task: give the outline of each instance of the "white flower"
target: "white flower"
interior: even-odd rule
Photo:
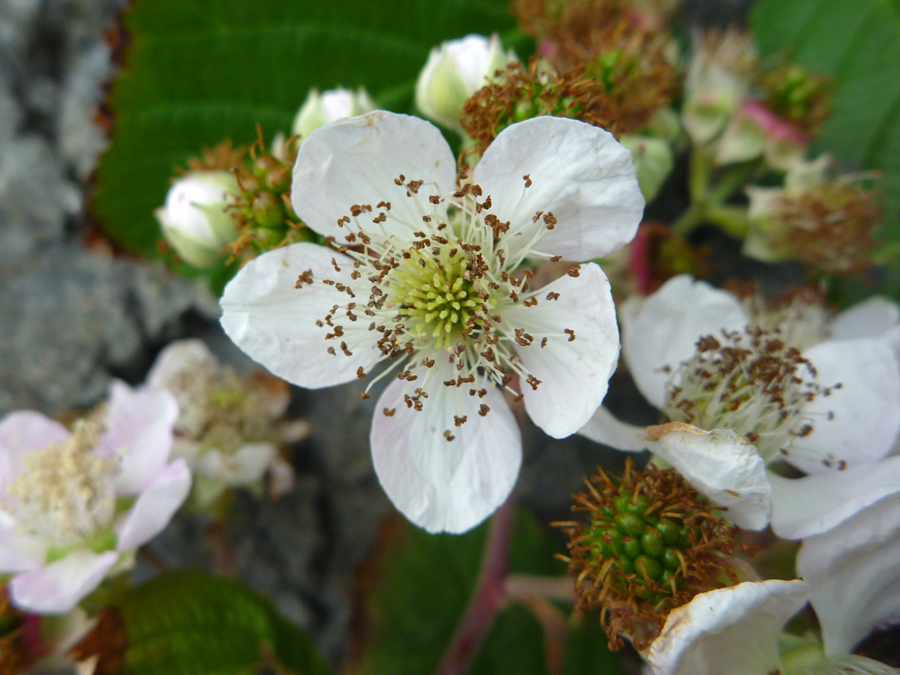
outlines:
[[[449,41],[431,50],[426,64],[418,78],[416,86],[416,104],[421,112],[428,118],[462,134],[464,131],[460,123],[460,116],[466,102],[472,95],[490,82],[496,71],[505,69],[508,62],[515,61],[515,55],[511,52],[505,53],[498,37],[494,35],[489,39],[475,34]]]
[[[689,603],[671,611],[660,635],[651,645],[646,656],[654,675],[808,675],[897,675],[900,671],[868,658],[853,655],[847,650],[830,650],[826,636],[825,649],[814,636],[797,636],[783,633],[784,624],[812,598],[817,611],[815,582],[799,580],[788,581],[776,580],[747,582],[697,595]],[[840,611],[830,617],[840,623],[844,620]],[[823,614],[818,614],[827,635]]]
[[[675,609],[670,613],[659,637],[652,644],[646,656],[655,675],[768,675],[782,672],[778,651],[778,638],[787,620],[807,603],[807,584],[803,581],[770,580],[763,582],[747,582],[697,595],[687,604]]]
[[[293,468],[279,453],[279,445],[296,441],[308,435],[308,422],[288,423],[282,420],[290,401],[288,384],[260,373],[244,378],[221,364],[201,340],[182,340],[171,343],[161,352],[147,376],[147,384],[169,390],[177,400],[180,412],[174,428],[173,456],[185,458],[194,476],[193,500],[201,507],[209,506],[226,488],[258,485],[267,473],[272,479],[272,492],[277,495],[289,490],[293,483]]]
[[[391,500],[410,520],[430,531],[464,532],[488,516],[511,492],[521,461],[520,433],[501,390],[520,391],[530,417],[551,436],[564,437],[584,425],[602,400],[618,357],[618,334],[608,282],[597,264],[574,265],[568,274],[539,290],[529,286],[530,271],[514,272],[526,258],[592,259],[617,249],[633,237],[644,207],[630,154],[605,131],[571,120],[541,117],[511,126],[497,137],[473,172],[473,185],[457,188],[455,158],[438,130],[424,120],[390,113],[378,112],[324,126],[302,144],[295,165],[292,199],[298,214],[311,229],[330,238],[339,251],[304,242],[273,251],[248,263],[227,287],[222,299],[222,326],[238,346],[277,375],[300,386],[318,388],[364,378],[370,384],[387,373],[396,375],[379,400],[370,440],[376,473]],[[373,378],[378,363],[385,368]]]
[[[352,117],[372,111],[377,107],[369,96],[365,89],[361,87],[355,91],[344,89],[327,90],[320,93],[317,89],[312,89],[293,120],[292,133],[303,138],[307,137],[313,130],[344,117]]]
[[[154,212],[166,238],[185,261],[197,267],[207,267],[223,260],[223,249],[235,240],[237,233],[237,221],[226,209],[240,190],[234,175],[225,171],[203,171],[189,174],[172,185],[168,192],[164,207]]]
[[[182,459],[167,464],[172,441],[172,427],[178,412],[174,399],[167,392],[148,388],[132,390],[121,382],[113,382],[108,408],[75,423],[72,431],[34,411],[16,411],[0,420],[0,573],[12,575],[8,588],[13,604],[32,613],[66,613],[99,585],[105,577],[130,563],[130,554],[162,530],[187,496],[190,486],[190,472]]]
[[[797,572],[807,580],[810,586],[810,601],[819,619],[826,654],[831,657],[850,653],[874,630],[900,623],[900,492],[882,499],[832,530],[804,540],[797,557]]]
[[[762,529],[771,521],[775,533],[788,538],[802,538],[825,530],[900,487],[900,457],[884,458],[893,451],[900,429],[900,368],[896,356],[900,316],[896,304],[876,297],[829,320],[820,307],[799,302],[769,316],[757,311],[753,329],[746,328],[751,318],[737,297],[681,275],[644,300],[630,300],[622,306],[623,354],[637,386],[647,399],[676,422],[639,433],[601,409],[582,434],[627,451],[649,447],[682,472],[691,484],[728,510],[728,517],[743,528]],[[801,479],[789,480],[765,469],[783,460],[809,475]],[[704,336],[717,338],[711,342],[697,343]]]

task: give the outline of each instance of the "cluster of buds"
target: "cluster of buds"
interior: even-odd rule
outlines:
[[[815,138],[830,109],[832,88],[828,79],[810,72],[796,63],[786,62],[766,71],[759,63],[749,35],[731,31],[722,34],[712,33],[695,38],[695,52],[688,70],[683,111],[683,122],[694,143],[707,147],[719,166],[760,159],[773,169],[786,171],[801,161],[811,140]]]
[[[321,92],[313,89],[293,119],[292,137],[277,136],[271,151],[267,150],[260,128],[256,140],[247,147],[233,148],[230,139],[188,161],[188,168],[169,190],[164,207],[155,212],[166,239],[184,261],[198,268],[210,267],[224,261],[250,258],[273,248],[295,242],[312,240],[312,236],[295,213],[289,199],[293,163],[299,143],[317,128],[341,118],[355,116],[374,109],[375,105],[364,89],[353,91],[340,89]]]
[[[582,610],[599,609],[612,648],[621,648],[621,635],[629,637],[638,649],[645,649],[657,636],[671,610],[688,602],[697,594],[736,583],[737,577],[727,558],[743,547],[733,539],[737,529],[715,515],[709,502],[686,483],[675,470],[650,468],[636,473],[630,459],[621,478],[613,477],[601,470],[585,482],[589,490],[574,495],[574,510],[589,513],[589,523],[574,522],[556,523],[570,533],[569,556],[565,558],[576,581],[577,607]]]

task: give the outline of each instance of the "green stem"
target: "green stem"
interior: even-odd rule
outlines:
[[[514,499],[512,495],[497,511],[492,519],[485,548],[480,577],[473,597],[457,629],[453,639],[436,670],[434,675],[464,675],[477,654],[506,599],[505,584],[508,574],[508,559],[514,521]]]
[[[743,239],[746,235],[749,224],[749,219],[746,207],[713,204],[707,209],[706,216],[707,220],[718,227],[724,232],[730,236],[737,239]]]

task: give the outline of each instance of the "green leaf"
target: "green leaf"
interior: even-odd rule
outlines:
[[[366,595],[362,600],[363,621],[361,625],[362,652],[349,672],[355,675],[426,675],[433,672],[442,657],[469,602],[478,578],[488,524],[462,535],[430,535],[404,521],[395,523],[381,542],[382,548],[363,577]],[[470,675],[547,675],[543,630],[528,608],[512,603],[498,617],[470,670]],[[523,510],[517,514],[510,555],[510,570],[519,574],[559,576],[565,573],[565,564],[553,557],[562,547],[560,540]],[[567,625],[565,675],[617,675],[619,670],[616,656],[608,651],[606,636],[589,620],[582,625]]]
[[[751,13],[751,23],[761,54],[767,56],[787,49],[793,59],[812,70],[835,78],[837,86],[832,114],[824,128],[816,149],[829,151],[840,160],[852,166],[881,171],[886,205],[886,226],[883,234],[889,242],[900,242],[900,0],[858,0],[850,4],[844,0],[759,0]],[[900,274],[892,267],[885,280],[886,290],[900,299]]]
[[[112,88],[110,102],[115,121],[112,143],[98,165],[92,211],[112,239],[128,249],[153,256],[160,233],[151,211],[162,205],[174,167],[228,137],[243,145],[254,140],[259,122],[268,141],[279,131],[289,131],[291,119],[311,88],[366,87],[381,105],[400,112],[410,111],[415,80],[431,48],[443,41],[473,32],[500,33],[506,44],[522,48],[525,42],[503,0],[337,0],[333,2],[218,0],[136,0],[123,19],[130,40],[123,71]]]
[[[114,605],[121,615],[126,635],[125,674],[132,675],[228,675],[250,672],[259,663],[273,658],[298,675],[327,675],[332,672],[302,631],[279,615],[270,601],[237,582],[211,576],[195,570],[182,570],[159,576],[146,583],[128,590]]]

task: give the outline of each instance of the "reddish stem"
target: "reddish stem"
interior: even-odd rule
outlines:
[[[514,501],[511,496],[498,510],[492,519],[485,549],[480,576],[474,595],[456,631],[455,635],[436,670],[434,675],[464,675],[478,652],[506,598],[505,583],[508,572],[508,556],[514,521]]]

